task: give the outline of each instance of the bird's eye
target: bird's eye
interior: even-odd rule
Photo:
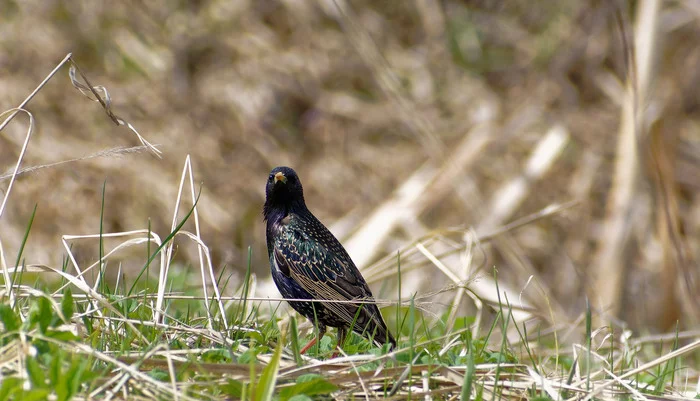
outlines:
[[[268,181],[272,182],[274,178],[274,174],[271,173],[268,178]]]

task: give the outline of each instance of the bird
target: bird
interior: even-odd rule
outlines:
[[[396,341],[387,327],[366,281],[339,240],[315,217],[307,207],[304,198],[302,185],[297,174],[291,167],[275,167],[269,174],[266,185],[266,197],[262,213],[266,224],[266,239],[272,277],[280,293],[297,312],[307,318],[318,330],[318,335],[300,350],[302,354],[322,339],[328,327],[334,327],[338,329],[336,350],[343,347],[349,329],[369,339],[379,346],[389,343],[391,349],[396,347]],[[328,301],[367,301],[349,303],[327,302]]]

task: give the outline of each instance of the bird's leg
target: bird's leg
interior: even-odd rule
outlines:
[[[332,358],[338,357],[339,353],[339,348],[343,348],[347,333],[347,329],[343,327],[339,327],[341,328],[338,328],[337,342],[334,353],[333,352]]]
[[[317,343],[319,337],[322,337],[323,335],[321,332],[318,337],[315,337],[306,345],[300,350],[300,354],[303,354],[314,345]]]
[[[319,327],[318,334],[318,336],[313,338],[311,341],[300,350],[300,354],[304,354],[307,351],[314,345],[318,342],[320,345],[320,341],[325,334],[326,330],[325,326],[321,327]]]

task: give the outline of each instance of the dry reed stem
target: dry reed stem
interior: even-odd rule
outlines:
[[[0,116],[11,113],[0,125],[0,132],[10,123],[19,112],[25,112],[29,117],[29,126],[15,166],[13,172],[9,175],[10,181],[0,206],[0,217],[1,219],[13,188],[16,178],[21,172],[32,171],[28,169],[20,170],[20,167],[25,157],[34,127],[34,119],[33,115],[24,109],[29,103],[53,77],[66,63],[71,62],[71,77],[73,84],[82,91],[87,88],[75,80],[73,69],[78,67],[72,59],[71,53],[68,53],[54,68],[34,90],[24,99],[18,107],[4,112]],[[4,258],[4,252],[0,252],[2,259],[3,275],[6,287],[10,300],[10,305],[14,306],[15,297],[10,284],[11,280],[9,275],[7,262]],[[131,125],[117,118],[118,121],[123,125],[128,125],[131,130],[136,133],[143,145],[148,147],[158,155],[160,151],[143,138]],[[109,100],[109,96],[105,88],[100,87],[107,97],[107,104],[103,101],[91,86],[89,88],[114,120],[116,117],[111,112],[109,108],[110,104]],[[72,262],[75,268],[78,269],[79,274],[78,278],[87,286],[87,283],[79,270],[79,267],[73,258]],[[87,83],[87,78],[81,73],[81,75]],[[2,242],[0,239],[0,249],[2,249]]]
[[[639,177],[639,142],[646,125],[642,118],[648,101],[647,97],[651,90],[653,57],[658,52],[657,23],[660,4],[659,0],[646,0],[640,2],[635,27],[635,40],[630,49],[633,57],[625,57],[631,64],[631,69],[628,74],[617,144],[613,182],[607,201],[607,213],[603,226],[602,236],[592,268],[593,274],[592,300],[598,309],[612,316],[617,316],[620,310],[620,302],[627,265],[625,256],[630,238],[629,233],[633,226],[634,220],[636,188]]]
[[[197,204],[199,196],[195,194],[195,188],[190,156],[188,155],[185,160],[178,190],[173,216],[171,228],[171,232],[175,231],[178,225],[178,214],[186,178],[189,177],[190,193],[194,218],[196,234],[185,233],[197,244],[202,282],[202,289],[205,299],[205,308],[208,319],[208,326],[211,330],[213,326],[213,318],[207,304],[208,297],[207,282],[207,272],[214,292],[215,299],[220,312],[220,318],[223,322],[225,328],[228,329],[228,323],[225,318],[225,311],[211,261],[209,249],[201,239]],[[166,290],[167,280],[174,244],[172,240],[168,245],[165,251],[165,264],[159,277],[159,281],[158,292],[159,296],[156,305],[156,313],[160,310],[163,303],[163,295]],[[156,321],[159,321],[160,316],[156,315]],[[206,264],[204,261],[204,256],[206,256]]]

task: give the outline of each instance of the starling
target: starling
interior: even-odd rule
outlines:
[[[296,311],[310,320],[318,329],[318,336],[302,349],[302,354],[323,337],[327,326],[338,328],[338,346],[342,346],[349,328],[380,345],[389,343],[392,348],[396,346],[396,342],[385,324],[368,285],[344,248],[336,238],[309,210],[304,201],[302,185],[295,171],[288,167],[276,167],[269,174],[266,186],[266,199],[263,211],[266,227],[267,246],[273,280],[282,295],[289,303]],[[344,301],[361,300],[369,303],[309,302],[298,299]]]

